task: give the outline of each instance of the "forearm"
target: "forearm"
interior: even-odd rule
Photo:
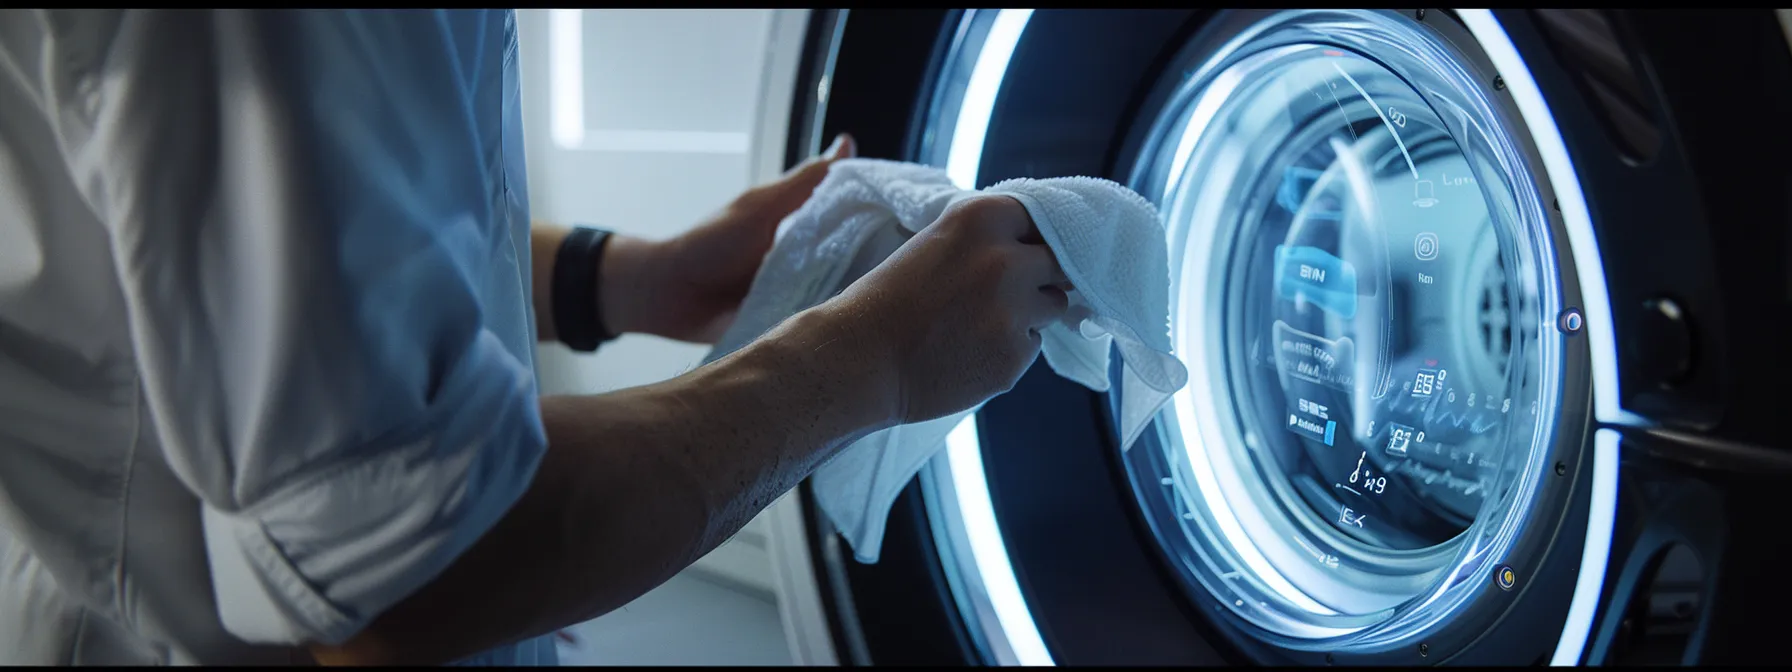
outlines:
[[[501,522],[437,579],[375,620],[364,632],[340,648],[313,648],[321,663],[440,663],[601,615],[638,597],[709,551],[851,440],[892,423],[891,386],[874,384],[888,375],[872,369],[881,360],[872,353],[848,352],[858,340],[810,314],[799,316],[741,352],[670,381],[599,396],[545,398],[541,404],[550,446],[532,485]]]
[[[604,250],[599,282],[598,309],[605,326],[618,334],[638,331],[640,306],[650,303],[655,281],[650,275],[655,244],[647,240],[613,233]],[[531,225],[532,295],[538,342],[553,342],[558,340],[553,311],[553,273],[559,247],[572,228],[537,220]]]

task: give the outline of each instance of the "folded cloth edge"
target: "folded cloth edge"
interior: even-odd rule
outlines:
[[[1049,247],[1054,250],[1063,249],[1065,243],[1054,226],[1040,223],[1041,218],[1049,219],[1050,210],[1038,202],[1033,195],[1015,188],[1031,182],[1048,183],[1052,180],[1033,180],[1028,178],[1014,178],[991,186],[979,193],[1007,195],[1014,198],[1026,208]],[[1090,304],[1093,314],[1085,318],[1086,322],[1131,341],[1149,346],[1153,344],[1123,321],[1110,317],[1115,313],[1102,297],[1082,293],[1082,298]],[[1159,351],[1152,346],[1152,353],[1169,366],[1159,367],[1171,376],[1164,378],[1135,371],[1141,381],[1160,392],[1173,393],[1187,383],[1187,368],[1169,352]],[[1129,189],[1112,181],[1088,177],[1050,178],[1050,179],[1084,181],[1103,187],[1113,186],[1129,200],[1155,214],[1155,208],[1148,200]],[[1060,266],[1068,277],[1079,277],[1084,275],[1073,259],[1068,259],[1063,255],[1055,255]],[[1169,279],[1166,263],[1166,284]],[[1124,349],[1121,356],[1126,359]]]

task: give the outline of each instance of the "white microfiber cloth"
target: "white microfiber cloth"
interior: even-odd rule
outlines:
[[[964,191],[953,184],[942,169],[916,164],[870,159],[846,159],[834,164],[809,201],[785,220],[733,324],[706,359],[706,364],[746,345],[788,317],[831,298],[874,267],[918,231],[935,221],[952,202],[994,194],[1014,197],[1026,208],[1075,290],[1069,293],[1071,308],[1063,322],[1041,330],[1043,357],[1058,374],[1097,391],[1108,391],[1111,344],[1116,344],[1123,363],[1119,425],[1123,448],[1129,448],[1163,404],[1187,382],[1187,370],[1170,352],[1167,248],[1163,228],[1151,203],[1119,183],[1088,177],[1008,180],[980,191]],[[860,562],[877,560],[888,512],[903,486],[943,447],[946,436],[968,412],[876,432],[847,447],[813,475],[812,486],[819,507],[851,545]]]

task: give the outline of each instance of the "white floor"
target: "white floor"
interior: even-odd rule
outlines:
[[[713,582],[693,572],[685,572],[619,610],[569,629],[577,644],[560,643],[561,665],[768,665],[789,666],[792,662],[775,603],[763,597]]]

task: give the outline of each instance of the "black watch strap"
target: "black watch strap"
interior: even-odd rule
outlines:
[[[604,248],[611,235],[610,231],[588,227],[577,227],[564,239],[556,253],[552,282],[552,308],[555,330],[559,340],[575,351],[593,352],[602,344],[616,337],[603,325],[598,302],[601,263]]]

